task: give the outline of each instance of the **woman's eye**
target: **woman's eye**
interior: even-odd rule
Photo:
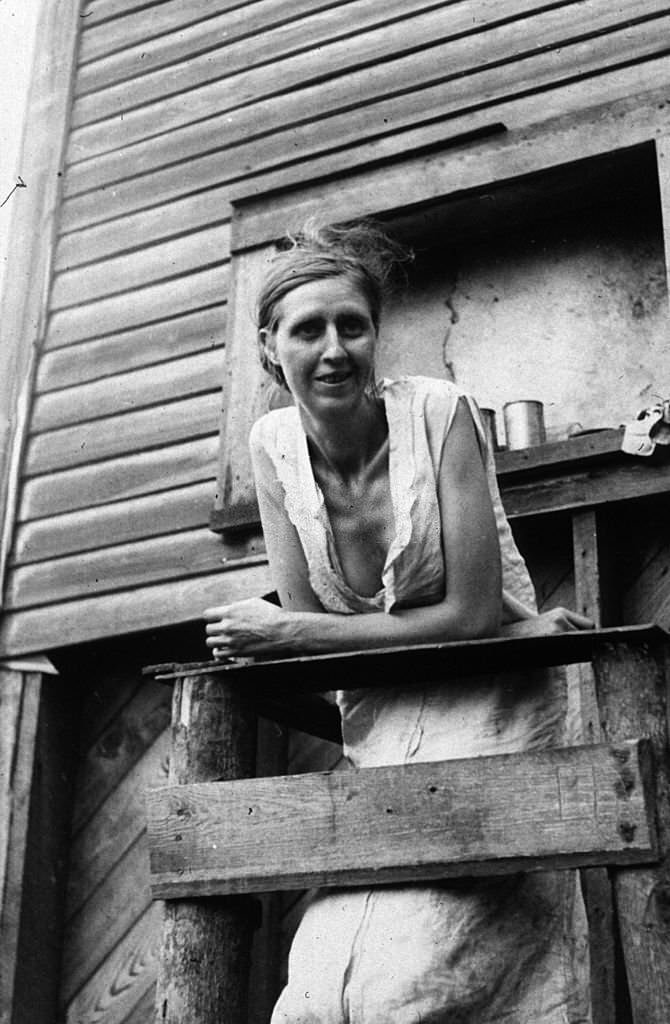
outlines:
[[[314,340],[319,337],[322,330],[321,322],[314,320],[316,321],[305,321],[297,325],[294,332],[298,338],[309,341]]]
[[[359,317],[348,317],[341,321],[339,327],[340,332],[344,337],[352,338],[360,336],[365,331],[365,324]]]

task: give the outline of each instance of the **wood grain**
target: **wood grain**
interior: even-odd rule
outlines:
[[[222,302],[205,308],[109,335],[47,352],[40,360],[35,387],[40,394],[108,377],[209,349],[223,346],[225,336],[226,304]]]
[[[90,508],[157,492],[163,493],[183,485],[210,480],[214,474],[219,448],[218,432],[208,436],[135,454],[122,456],[99,463],[44,475],[25,481],[18,519],[23,522],[73,510]]]
[[[58,312],[51,317],[44,344],[48,350],[136,327],[219,303],[227,296],[229,269],[224,261],[220,266],[195,272],[172,281],[162,282]]]
[[[181,488],[176,488],[156,494],[74,512],[22,524],[16,530],[11,564],[17,566],[131,542],[139,542],[146,538],[200,528],[207,526],[215,490],[214,479]]]
[[[415,93],[440,84],[443,93],[447,82],[452,111],[520,91],[517,79],[531,86],[543,67],[552,69],[554,80],[579,72],[580,58],[591,54],[601,67],[613,62],[613,53],[625,53],[627,58],[660,51],[659,38],[665,26],[656,0],[638,0],[623,14],[602,0],[586,0],[571,9],[569,22],[563,7],[508,21],[499,17],[506,12],[495,0],[478,3],[475,27],[470,4],[449,5],[411,18],[397,34],[385,27],[272,64],[247,71],[71,132],[68,150],[69,171],[63,189],[68,197],[130,176],[126,153],[131,159],[133,176],[165,164],[168,152],[182,160],[221,145],[234,146],[252,137],[281,133],[283,140],[265,139],[266,156],[279,149],[286,160],[286,130],[315,122],[300,148],[321,138],[321,149],[370,135],[373,124],[396,130],[401,126],[393,116],[384,124],[392,100]],[[538,5],[530,0],[515,0],[506,6],[521,15]],[[649,24],[627,25],[633,17],[658,16],[655,32]],[[584,35],[590,36],[586,52],[580,41]],[[386,99],[386,109],[376,111],[378,101]],[[420,115],[414,111],[408,122],[414,124]],[[423,111],[431,109],[423,95]],[[360,118],[367,119],[361,136]],[[351,95],[357,98],[352,111]]]
[[[158,904],[151,904],[104,962],[76,993],[65,1008],[65,1024],[128,1024],[138,1012],[137,1024],[145,1024],[152,1019],[153,999],[159,952],[162,909]]]
[[[634,742],[617,746],[582,747],[454,761],[287,777],[173,787],[150,791],[147,802],[153,897],[168,898],[321,886],[380,883],[446,877],[501,874],[577,864],[642,862],[654,858],[653,809],[644,745]],[[625,796],[621,772],[635,781]]]
[[[113,593],[93,598],[81,598],[64,603],[4,615],[0,623],[0,655],[17,654],[56,648],[85,641],[175,625],[200,619],[203,609],[219,603],[266,593],[273,589],[265,557],[227,566],[221,572]]]
[[[207,393],[183,400],[170,401],[144,409],[101,418],[81,424],[57,429],[33,436],[28,445],[25,457],[24,470],[27,477],[116,457],[122,454],[132,455],[151,448],[204,437],[216,431],[220,410],[221,397],[217,389]],[[212,387],[216,387],[217,381],[212,381]]]

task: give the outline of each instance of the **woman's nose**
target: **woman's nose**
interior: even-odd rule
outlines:
[[[332,323],[327,326],[325,334],[325,338],[324,357],[332,359],[342,358],[347,355],[339,333],[336,324]]]

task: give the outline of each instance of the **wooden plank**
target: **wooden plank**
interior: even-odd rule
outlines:
[[[670,748],[668,744],[667,704],[669,660],[667,640],[633,647],[624,643],[613,643],[597,652],[593,662],[604,734],[612,742],[637,730],[649,737],[653,755],[659,847],[663,854],[658,864],[631,870],[617,869],[613,874],[616,907],[633,1017],[635,1021],[663,1024],[670,1013],[670,924],[667,912],[667,901],[670,890]]]
[[[100,967],[80,989],[64,1009],[66,1024],[129,1024],[137,1011],[139,1024],[145,1024],[152,1019],[153,995],[157,971],[162,917],[162,907],[152,903],[145,912]]]
[[[118,862],[102,884],[94,891],[84,907],[67,923],[64,936],[61,987],[61,999],[67,1005],[86,982],[103,964],[123,937],[145,912],[149,903],[146,838],[144,834]]]
[[[35,387],[37,392],[42,393],[111,376],[223,345],[225,336],[226,304],[221,303],[168,319],[156,321],[150,324],[45,353],[40,360]]]
[[[631,742],[617,746],[577,747],[473,759],[221,783],[166,787],[148,794],[148,829],[151,859],[151,886],[153,898],[174,898],[318,886],[378,884],[423,879],[502,874],[557,866],[614,862],[631,863],[654,859],[653,804],[650,789],[650,763],[645,761],[644,743]],[[626,795],[621,772],[633,783]]]
[[[135,410],[171,400],[177,395],[183,399],[211,391],[213,383],[221,380],[223,375],[223,355],[220,347],[168,361],[83,384],[78,384],[44,395],[38,395],[34,398],[31,419],[31,432],[37,433]]]
[[[92,596],[170,580],[192,578],[214,572],[223,565],[248,557],[257,557],[263,550],[257,537],[242,538],[235,544],[222,545],[218,537],[205,527],[116,545],[85,553],[80,553],[14,568],[7,578],[6,609],[17,609],[58,603],[76,598]]]
[[[102,418],[96,420],[35,435],[29,440],[24,461],[25,476],[32,476],[126,454],[130,455],[158,446],[173,444],[189,439],[207,436],[215,431],[220,413],[220,391],[216,390],[196,397],[166,402],[149,408]]]
[[[199,21],[205,21],[223,12],[249,6],[245,0],[191,0],[186,8],[180,0],[164,0],[157,4],[146,5],[112,21],[102,7],[86,10],[92,15],[83,36],[80,51],[80,62],[84,64],[102,56],[141,42],[145,42],[178,29],[183,29]],[[312,0],[302,0],[303,9]],[[123,13],[117,4],[116,13]],[[287,0],[286,7],[290,4],[291,0]]]
[[[656,139],[656,153],[661,207],[662,225],[665,255],[666,272],[668,283],[668,291],[670,295],[670,135],[665,135]]]
[[[175,487],[212,479],[219,450],[218,433],[208,437],[115,459],[54,474],[41,476],[24,482],[18,520],[25,521],[78,509],[98,506],[106,503],[169,490]]]
[[[16,981],[22,901],[24,893],[24,872],[28,841],[29,807],[32,786],[42,682],[41,676],[0,669],[0,943],[3,952],[0,961],[0,1021],[4,1024],[11,1024],[18,1007]]]
[[[222,223],[229,219],[230,211],[224,190],[216,187],[161,206],[156,206],[125,217],[121,217],[95,225],[72,230],[65,215],[61,217],[60,226],[61,233],[54,258],[54,270],[60,271],[125,251],[131,251],[181,233]]]
[[[529,100],[529,108],[534,111],[535,123],[513,130],[509,123],[507,134],[497,135],[476,146],[399,159],[391,165],[356,171],[338,181],[338,187],[329,194],[330,216],[336,221],[403,208],[461,193],[566,164],[566,157],[571,161],[600,155],[648,141],[667,128],[666,87],[631,96],[629,84],[637,79],[644,90],[645,67],[621,75],[628,88],[621,99],[587,107],[574,102],[572,111],[552,116],[551,94]],[[317,212],[323,201],[323,183],[308,184],[290,197],[276,196],[270,201],[248,202],[238,209],[233,226],[232,251],[236,251],[281,237],[289,225],[300,223]],[[489,108],[488,117],[507,121],[516,104]],[[665,58],[658,66],[660,80],[667,84],[668,64]],[[573,99],[584,95],[584,82],[565,93]],[[605,76],[600,82],[606,89],[611,83]],[[277,181],[274,176],[267,186],[275,188]]]
[[[518,473],[534,471],[538,472],[545,471],[549,467],[572,468],[575,463],[584,464],[595,459],[602,460],[603,456],[618,456],[623,438],[623,428],[614,428],[574,437],[567,440],[549,442],[525,449],[495,452],[496,472],[501,483]]]
[[[111,504],[39,520],[20,525],[15,532],[12,559],[14,565],[23,565],[54,558],[162,535],[207,526],[215,491],[214,479],[205,482]]]
[[[46,41],[36,46],[23,124],[24,131],[20,159],[26,188],[14,197],[4,228],[8,242],[3,255],[7,271],[0,312],[0,511],[2,515],[2,529],[0,533],[0,594],[4,572],[4,564],[16,501],[18,461],[24,438],[27,407],[34,365],[43,335],[47,296],[51,273],[51,255],[55,238],[70,100],[70,91],[79,21],[79,0],[56,0],[40,7],[34,38]]]
[[[484,0],[490,7],[491,30],[485,35],[464,36],[472,27],[472,7],[466,3],[415,17],[393,47],[388,30],[382,29],[280,62],[280,70],[271,65],[234,76],[71,132],[64,192],[67,197],[158,168],[172,160],[197,156],[225,144],[226,149],[265,135],[255,167],[286,161],[287,148],[293,159],[380,133],[387,134],[435,115],[435,99],[442,117],[557,80],[622,61],[660,53],[660,39],[668,24],[659,11],[657,0],[636,0],[636,15],[658,19],[632,26],[604,0],[586,0],[573,11],[567,32],[563,8],[498,25],[499,5],[492,0]],[[311,132],[300,135],[300,150],[295,150],[295,129],[314,122]],[[324,59],[338,74],[324,77]],[[294,145],[286,145],[290,133]]]
[[[79,829],[70,847],[66,916],[71,919],[83,906],[97,887],[102,883],[117,862],[139,838],[145,827],[145,789],[167,782],[169,746],[169,733],[166,728],[112,789],[85,826]]]
[[[596,650],[610,643],[642,644],[657,640],[666,634],[655,625],[639,625],[522,637],[498,637],[442,643],[391,647],[342,653],[291,657],[247,663],[217,663],[213,668],[210,662],[188,666],[190,676],[200,673],[225,675],[227,679],[239,682],[250,693],[256,688],[282,687],[295,693],[325,692],[330,690],[387,687],[389,678],[403,678],[405,686],[423,686],[426,679],[438,678],[444,681],[490,673],[493,664],[497,673],[591,661]],[[157,672],[156,679],[175,679],[180,671]]]
[[[666,494],[670,489],[670,460],[660,457],[652,462],[631,456],[627,458],[623,456],[617,465],[597,466],[574,473],[505,486],[503,490],[503,502],[508,518],[512,518],[596,506],[648,496]]]
[[[173,281],[161,282],[120,295],[110,297],[52,314],[44,344],[46,350],[144,325],[221,302],[227,293],[229,269],[225,262],[218,266],[193,273]]]
[[[229,224],[225,223],[144,247],[136,251],[57,273],[52,286],[50,305],[52,311],[79,305],[108,296],[124,293],[164,280],[172,280],[183,275],[221,264],[229,255]]]
[[[278,82],[283,78],[285,59],[306,51],[319,51],[323,56],[322,69],[331,65],[328,47],[341,40],[354,38],[375,29],[386,32],[388,42],[383,57],[411,43],[415,19],[422,13],[442,6],[441,0],[387,0],[382,9],[375,0],[358,0],[354,7],[348,4],[320,9],[318,3],[304,16],[273,27],[266,4],[256,3],[252,7],[216,18],[173,36],[163,36],[149,52],[137,47],[83,68],[78,76],[77,98],[73,106],[73,124],[76,128],[177,93],[184,93],[220,79],[267,63],[270,54]],[[490,22],[495,13],[497,22],[540,7],[538,0],[507,0],[506,4],[498,3],[494,13],[485,0],[470,12],[469,21],[463,18],[464,3],[451,5],[455,32],[460,29],[471,32]],[[312,62],[307,60],[300,82],[311,73]],[[275,18],[284,14],[273,2]],[[259,68],[254,77],[260,80],[266,76]],[[112,84],[122,76],[120,84]]]
[[[265,593],[273,589],[267,564],[264,558],[248,560],[237,566],[233,563],[210,575],[139,587],[135,590],[116,592],[104,596],[82,598],[58,605],[5,614],[0,622],[0,655],[5,656],[57,648],[94,639],[109,637],[199,620],[205,607]]]
[[[352,165],[385,161],[428,147],[442,147],[494,122],[503,122],[509,128],[523,129],[553,117],[560,117],[584,109],[586,95],[590,106],[613,103],[655,88],[663,89],[670,78],[670,57],[649,58],[645,63],[599,70],[588,82],[588,92],[583,81],[547,81],[542,92],[500,98],[491,106],[461,114],[439,113],[446,93],[440,86],[430,110],[425,97],[409,95],[421,105],[418,113],[407,112],[407,129],[364,142],[359,138],[353,147],[332,148],[332,140],[326,152],[250,175],[247,168],[258,166],[268,158],[261,140],[226,152],[224,173],[229,181],[238,181],[232,199],[303,185],[308,180],[337,173],[344,177],[350,175]],[[112,188],[101,188],[64,201],[62,208],[62,223],[72,228],[93,224],[222,183],[222,159],[220,151],[191,159],[186,166],[169,166],[142,177],[119,182]],[[262,235],[261,241],[281,236],[291,219],[291,211],[284,211],[273,231]],[[405,101],[400,97],[393,100],[388,116],[396,119]],[[385,112],[378,117],[367,117],[366,139],[372,123],[383,125]],[[371,203],[369,194],[365,213],[379,210],[379,184],[376,202]],[[657,106],[652,108],[655,121],[666,123],[661,109]],[[307,215],[298,213],[297,223],[302,223]],[[359,214],[344,213],[342,219]],[[237,170],[237,157],[244,158]]]

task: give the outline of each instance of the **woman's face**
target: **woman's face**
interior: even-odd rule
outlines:
[[[317,418],[347,411],[362,399],[366,388],[374,374],[374,351],[377,334],[367,299],[356,285],[344,276],[316,280],[300,286],[287,293],[279,303],[276,322],[272,331],[264,332],[263,340],[270,359],[280,365],[296,404]]]

